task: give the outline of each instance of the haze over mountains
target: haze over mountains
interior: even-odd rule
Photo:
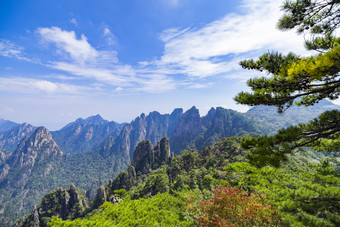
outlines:
[[[132,159],[134,151],[139,142],[148,139],[154,147],[165,136],[169,139],[170,151],[175,154],[180,154],[183,150],[191,148],[201,150],[203,146],[213,145],[221,137],[238,136],[251,133],[268,134],[272,133],[281,127],[300,122],[307,121],[315,117],[327,109],[338,109],[340,107],[324,100],[318,105],[311,107],[293,107],[284,115],[278,115],[275,108],[259,106],[251,109],[245,114],[219,107],[211,109],[206,116],[199,116],[199,110],[193,107],[185,112],[181,109],[175,109],[171,114],[161,114],[155,111],[147,115],[142,114],[130,123],[122,124],[102,119],[99,115],[93,116],[86,119],[79,119],[67,125],[58,131],[50,132],[44,127],[35,127],[28,124],[18,124],[2,120],[0,138],[0,225],[8,225],[31,210],[33,206],[39,203],[41,197],[51,190],[62,186],[67,187],[73,182],[80,189],[90,192],[97,188],[99,181],[107,181],[114,178],[118,173],[126,169]]]

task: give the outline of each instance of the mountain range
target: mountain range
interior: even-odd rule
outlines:
[[[83,119],[79,119],[67,125],[58,131],[50,132],[44,127],[35,127],[28,124],[16,124],[0,133],[0,185],[0,222],[1,226],[11,225],[18,218],[28,213],[33,206],[39,203],[40,198],[49,191],[59,187],[66,187],[72,183],[82,190],[86,190],[89,197],[93,197],[94,191],[102,181],[106,182],[114,177],[120,172],[126,169],[133,158],[133,153],[138,143],[146,139],[150,141],[150,146],[156,146],[153,150],[157,150],[157,143],[165,136],[169,139],[168,143],[172,153],[177,155],[186,149],[195,149],[200,150],[205,146],[214,145],[221,137],[239,136],[251,133],[268,134],[273,133],[283,125],[291,122],[298,123],[300,107],[285,116],[276,115],[275,108],[261,107],[254,107],[245,114],[219,107],[211,109],[206,116],[201,117],[197,108],[193,107],[185,112],[181,108],[176,109],[170,114],[161,114],[155,111],[147,115],[142,114],[130,123],[122,124],[106,121],[98,115]],[[340,108],[330,102],[316,107],[315,111],[306,110],[311,118],[315,117],[320,113],[330,108]],[[282,118],[280,124],[274,124],[269,116],[276,118]],[[306,116],[300,118],[307,120]]]

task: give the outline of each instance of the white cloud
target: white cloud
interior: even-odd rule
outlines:
[[[118,87],[114,90],[118,92],[124,90],[122,87]]]
[[[109,28],[106,27],[104,30],[104,35],[108,35],[112,34]]]
[[[165,43],[172,39],[177,37],[183,34],[190,29],[188,28],[184,29],[176,28],[171,28],[164,30],[160,35],[160,39]]]
[[[164,53],[162,57],[157,60],[148,63],[144,62],[145,70],[160,72],[162,69],[165,74],[171,70],[175,73],[181,73],[189,76],[200,77],[212,76],[229,72],[236,69],[228,62],[238,58],[246,58],[254,52],[259,53],[269,50],[277,50],[286,53],[293,51],[302,54],[306,54],[303,44],[303,37],[296,35],[294,31],[287,32],[283,32],[276,29],[277,22],[282,13],[279,6],[282,4],[281,0],[245,0],[241,8],[243,14],[229,14],[219,20],[214,21],[200,28],[186,28],[181,30],[177,28],[167,29],[159,36],[164,43]]]
[[[28,61],[30,62],[39,63],[39,61],[25,57],[24,48],[10,41],[2,39],[0,39],[0,56],[8,57],[12,58],[16,58],[20,60]]]
[[[79,94],[84,93],[91,90],[90,88],[86,87],[73,85],[62,83],[55,83],[50,81],[44,80],[33,79],[20,77],[14,77],[10,78],[0,78],[0,91],[6,91],[11,92],[31,94],[38,93],[38,94],[42,92],[46,94],[71,94],[75,95]]]
[[[22,54],[23,48],[19,46],[18,46],[11,42],[7,40],[0,40],[0,55],[7,57],[20,57]]]
[[[105,27],[103,33],[104,36],[107,40],[108,45],[112,46],[117,45],[117,40],[115,36],[113,35],[108,27]]]
[[[135,90],[140,91],[142,91],[150,93],[158,93],[173,90],[177,88],[179,84],[178,81],[176,81],[164,75],[152,74],[150,75],[144,75],[144,77],[143,78],[139,78],[137,81],[139,85]]]
[[[74,18],[73,18],[69,21],[76,26],[78,26],[77,20]]]
[[[38,28],[37,31],[41,36],[44,42],[50,42],[56,44],[57,48],[62,51],[67,53],[74,61],[80,64],[83,64],[96,58],[98,55],[97,51],[87,42],[87,38],[82,34],[80,39],[77,39],[74,31],[66,31],[61,29],[57,27],[52,27],[50,28]]]
[[[88,79],[111,86],[109,90],[120,90],[129,91],[134,90],[154,93],[182,88],[190,88],[195,89],[210,86],[203,78],[215,76],[221,76],[242,81],[253,75],[248,73],[238,65],[238,61],[249,58],[256,58],[268,50],[277,50],[284,53],[291,51],[306,55],[303,45],[303,37],[296,35],[294,31],[284,32],[276,30],[276,24],[281,14],[280,10],[281,0],[244,0],[240,9],[240,13],[228,14],[222,18],[211,22],[201,27],[179,28],[168,28],[158,36],[164,43],[164,54],[152,61],[143,61],[136,66],[119,63],[117,51],[96,49],[89,42],[83,33],[79,39],[74,31],[67,31],[57,27],[39,28],[37,30],[41,37],[43,42],[55,44],[57,51],[61,56],[61,60],[46,63],[47,66],[68,73],[72,79],[83,78]],[[10,43],[0,42],[0,54],[19,58],[22,54],[22,49],[16,47]],[[107,26],[103,30],[102,36],[106,38],[109,45],[116,45],[116,38]],[[41,90],[46,89],[52,92],[58,89],[52,84],[44,83],[39,87],[39,83],[34,83],[36,88]],[[175,6],[179,1],[171,1]]]
[[[154,73],[150,77],[150,74],[145,74],[144,71],[136,73],[138,70],[130,65],[126,65],[119,63],[116,51],[97,50],[88,43],[86,38],[83,34],[80,40],[77,39],[74,31],[65,31],[57,27],[53,27],[51,28],[40,28],[36,31],[42,36],[43,41],[48,42],[55,43],[59,51],[68,53],[73,60],[71,62],[66,59],[63,61],[55,61],[45,64],[49,67],[63,71],[69,74],[105,83],[111,86],[118,86],[118,90],[133,90],[149,92],[153,93],[171,90],[176,88],[176,83],[165,76]],[[103,35],[109,39],[114,37],[109,28],[104,28]]]
[[[113,65],[106,68],[102,68],[87,66],[83,66],[71,63],[63,62],[55,62],[48,66],[67,72],[71,74],[76,75],[82,77],[90,78],[113,85],[118,86],[130,86],[133,79],[134,73],[133,69],[129,66],[119,65]]]

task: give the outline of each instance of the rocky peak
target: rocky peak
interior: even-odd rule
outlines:
[[[202,118],[202,124],[207,128],[209,128],[212,124],[212,122],[216,115],[216,111],[217,112],[215,108],[211,108],[207,114],[207,115]]]
[[[183,109],[181,108],[175,108],[171,114],[170,115],[171,117],[180,116],[183,114]]]
[[[172,135],[170,140],[171,142],[171,146],[175,153],[179,153],[181,150],[186,149],[199,134],[203,132],[202,121],[201,117],[200,117],[198,109],[194,106],[193,107],[184,113],[179,119],[173,134]]]
[[[157,144],[154,148],[155,155],[154,153],[155,159],[155,163],[157,163],[160,167],[160,165],[168,163],[171,155],[170,152],[170,145],[169,141],[167,137],[163,137]]]
[[[92,208],[95,209],[102,205],[105,201],[106,203],[106,196],[105,187],[102,185],[100,185],[97,191],[95,198],[93,202]]]
[[[199,110],[194,106],[192,107],[183,114],[188,115],[194,115],[192,116],[198,115],[199,117]]]
[[[103,119],[98,113],[97,115],[91,116],[87,118],[83,121],[85,124],[94,125],[101,125],[109,123],[108,121]]]
[[[88,209],[88,204],[85,198],[81,193],[79,189],[76,188],[74,184],[71,184],[69,191],[65,188],[60,188],[53,191],[43,197],[41,203],[38,207],[34,206],[30,215],[29,215],[19,222],[16,223],[15,226],[47,226],[47,221],[51,219],[52,216],[56,216],[64,220],[68,219],[72,220],[81,216],[84,212],[86,207]]]
[[[222,108],[218,107],[216,108],[218,109],[212,108],[210,109],[206,116],[207,118],[212,119],[214,118],[217,111],[218,110]]]
[[[135,172],[140,172],[144,174],[148,173],[149,171],[169,162],[170,160],[170,148],[169,141],[165,136],[161,141],[156,144],[154,148],[153,148],[151,143],[149,140],[145,140],[139,143],[136,148],[133,154],[133,156],[131,164],[135,168]]]
[[[52,136],[48,130],[44,127],[40,127],[35,130],[31,136],[27,136],[21,140],[18,146],[9,159],[9,165],[12,167],[16,166],[20,168],[24,166],[33,166],[37,160],[41,161],[49,157],[50,158],[56,156],[60,156],[64,155],[52,138]]]
[[[145,140],[141,142],[140,142],[135,149],[132,160],[131,164],[135,167],[137,173],[139,171],[143,173],[143,174],[147,173],[151,166],[154,161],[154,153],[152,145],[150,141],[149,140]]]

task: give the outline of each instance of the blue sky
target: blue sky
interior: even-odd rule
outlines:
[[[0,0],[0,117],[17,122],[28,122],[36,126],[43,125],[51,130],[55,130],[78,118],[99,114],[105,119],[120,122],[129,122],[143,112],[147,114],[154,110],[164,113],[169,113],[175,108],[179,107],[186,110],[195,105],[203,116],[212,107],[220,106],[245,112],[249,107],[235,104],[233,97],[239,92],[247,90],[246,79],[261,75],[255,72],[242,70],[238,63],[242,59],[255,58],[268,51],[275,50],[285,53],[291,51],[303,55],[308,55],[303,46],[303,36],[298,36],[294,31],[282,32],[275,29],[278,18],[283,14],[279,11],[283,0],[111,0],[95,1],[91,0]]]

